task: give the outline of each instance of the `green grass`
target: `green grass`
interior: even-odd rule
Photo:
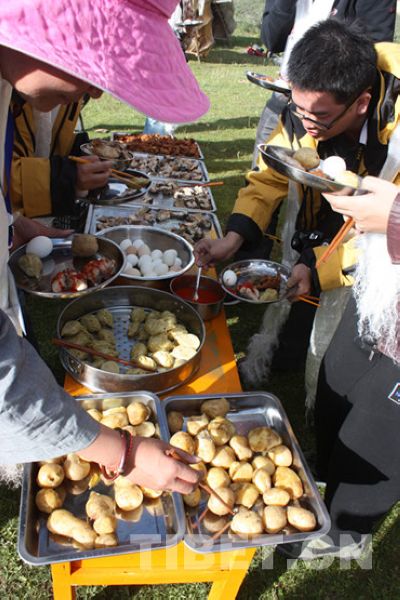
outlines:
[[[243,0],[237,3],[237,20],[242,25],[229,45],[215,47],[206,59],[199,62],[191,60],[190,65],[203,88],[210,96],[212,107],[209,113],[198,122],[178,129],[177,135],[188,135],[196,138],[202,146],[211,178],[225,180],[225,185],[214,190],[219,216],[222,222],[226,219],[251,161],[256,125],[267,95],[262,89],[248,83],[244,72],[249,69],[258,70],[272,74],[277,68],[264,64],[262,59],[248,56],[245,51],[249,44],[259,42],[257,28],[264,1],[258,0],[251,5]],[[273,568],[261,569],[263,553],[258,552],[239,594],[240,600],[354,600],[398,600],[400,520],[398,508],[394,508],[374,536],[374,561],[372,570],[363,570],[355,563],[347,570],[340,570],[337,560],[323,570],[320,562],[307,566],[304,562],[289,571],[282,557],[274,555]],[[49,568],[31,568],[23,564],[17,556],[15,548],[18,508],[18,493],[4,488],[0,489],[0,519],[1,535],[0,556],[0,595],[5,600],[46,600],[52,598]],[[94,598],[98,600],[161,599],[177,600],[181,598],[206,599],[209,588],[208,584],[191,585],[147,586],[138,587],[79,588],[78,598]],[[304,399],[302,370],[295,372],[274,375],[267,388],[282,400],[303,450],[313,450],[313,436],[304,419]],[[96,129],[142,131],[144,117],[106,95],[100,101],[90,103],[85,110],[84,122],[92,135],[96,135]],[[64,304],[28,299],[27,304],[43,356],[61,381],[63,373],[58,361],[57,352],[50,347],[48,340],[54,333],[57,316]],[[245,354],[248,339],[258,328],[263,312],[262,308],[250,312],[240,305],[228,309],[228,323],[237,356]],[[43,314],[47,315],[45,326],[42,319]]]

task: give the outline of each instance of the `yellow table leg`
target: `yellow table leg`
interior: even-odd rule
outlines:
[[[51,568],[53,585],[53,594],[54,600],[76,600],[76,595],[74,587],[71,584],[71,563],[61,563],[59,564],[53,564]]]

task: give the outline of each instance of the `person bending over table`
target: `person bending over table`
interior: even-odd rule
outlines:
[[[21,0],[0,4],[0,228],[0,462],[7,464],[44,460],[76,451],[84,459],[105,465],[107,469],[116,470],[124,463],[124,473],[133,481],[153,488],[174,490],[186,493],[192,490],[198,479],[197,474],[187,466],[164,455],[168,444],[135,436],[132,447],[119,433],[96,422],[57,384],[48,368],[25,339],[17,335],[16,327],[21,328],[15,286],[7,267],[10,206],[6,206],[2,165],[12,158],[4,155],[4,142],[7,138],[10,99],[13,87],[35,110],[48,111],[59,105],[77,101],[86,93],[97,99],[104,89],[155,118],[171,122],[193,121],[208,110],[209,104],[189,69],[167,20],[175,5],[175,0],[148,0],[145,4],[139,0],[111,0],[106,5],[88,0]],[[100,22],[109,35],[97,36]]]
[[[292,90],[291,101],[282,113],[277,128],[271,135],[267,143],[295,150],[301,147],[315,148],[322,159],[335,154],[343,157],[348,169],[363,175],[377,175],[387,169],[386,159],[394,153],[393,168],[390,177],[399,181],[400,153],[396,148],[398,110],[396,76],[400,66],[400,52],[397,44],[381,43],[374,45],[364,33],[360,32],[355,24],[347,24],[334,19],[329,19],[309,29],[293,49],[287,66]],[[258,164],[259,170],[247,173],[247,186],[240,190],[227,224],[225,237],[218,240],[201,240],[194,246],[198,264],[207,265],[229,259],[241,248],[252,248],[259,243],[274,211],[285,196],[289,197],[284,235],[283,262],[292,267],[289,286],[297,286],[297,294],[319,293],[349,286],[352,282],[345,269],[354,263],[354,252],[336,255],[315,270],[315,262],[324,250],[324,245],[332,239],[343,223],[343,218],[332,210],[329,204],[316,190],[290,182],[287,178],[266,165],[260,156]],[[248,357],[241,366],[241,373],[253,383],[260,383],[268,372],[274,350],[279,342],[283,343],[287,332],[293,332],[290,342],[293,358],[289,365],[295,369],[307,349],[303,343],[293,350],[304,320],[297,317],[299,303],[292,304],[287,324],[278,337],[289,312],[286,302],[268,306],[260,334],[254,337],[249,348]]]
[[[83,197],[91,190],[103,187],[107,183],[112,165],[112,161],[101,161],[98,157],[86,156],[87,164],[78,164],[67,159],[69,155],[81,155],[80,145],[90,140],[86,132],[74,132],[82,109],[88,100],[88,96],[83,96],[76,101],[63,105],[59,105],[49,111],[39,111],[32,106],[14,90],[12,96],[10,107],[14,118],[14,141],[10,191],[13,210],[29,217],[53,215],[58,217],[67,215],[73,217],[78,215],[82,209],[76,202],[77,197]]]
[[[292,557],[314,558],[327,553],[355,556],[363,549],[374,527],[400,498],[399,448],[398,437],[400,418],[400,321],[399,306],[400,284],[400,188],[392,183],[367,176],[362,185],[371,193],[357,197],[338,197],[325,195],[335,211],[355,219],[360,250],[351,299],[321,365],[315,411],[318,475],[327,481],[325,497],[332,523],[328,537],[305,546],[290,544],[286,549],[282,546],[281,551]]]

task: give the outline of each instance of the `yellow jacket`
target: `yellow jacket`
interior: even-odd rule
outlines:
[[[400,45],[385,42],[377,44],[379,76],[373,89],[368,120],[368,139],[358,165],[354,160],[360,145],[351,150],[349,140],[341,136],[319,143],[305,132],[301,121],[285,107],[277,127],[268,140],[269,144],[290,148],[294,150],[303,147],[315,148],[323,159],[336,153],[346,159],[347,167],[363,176],[368,174],[378,176],[386,158],[388,145],[392,133],[398,124],[400,112],[400,100],[397,93],[400,85]],[[288,193],[288,178],[265,165],[260,155],[258,162],[259,171],[250,171],[246,177],[248,185],[240,190],[226,229],[235,231],[243,236],[248,247],[259,244],[263,233],[269,224],[273,213]],[[318,191],[298,185],[298,192],[301,199],[296,228],[303,231],[320,230],[324,235],[324,241],[329,242],[343,223],[343,218],[334,213],[327,202]],[[350,245],[344,245],[325,263],[319,267],[317,274],[319,287],[324,291],[352,283],[352,278],[342,272],[357,261],[355,246],[352,241]],[[314,260],[324,251],[325,246],[313,248]],[[400,172],[393,181],[400,186]]]
[[[77,140],[75,128],[84,101],[61,106],[53,125],[49,158],[35,157],[35,125],[32,107],[14,93],[11,103],[11,109],[14,115],[14,145],[11,175],[11,199],[14,211],[19,211],[30,217],[49,215],[71,214],[75,200],[76,165],[65,158],[70,154],[79,154],[79,148],[75,148]]]

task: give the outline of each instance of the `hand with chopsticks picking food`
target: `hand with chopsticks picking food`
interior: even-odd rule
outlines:
[[[389,217],[395,198],[400,192],[399,187],[392,183],[375,177],[368,176],[363,179],[362,187],[371,193],[358,196],[339,196],[331,194],[323,194],[331,205],[333,210],[342,214],[354,220],[356,229],[361,232],[380,233],[386,233]]]
[[[76,190],[90,190],[104,187],[107,183],[111,174],[111,169],[113,165],[112,161],[102,161],[96,156],[86,156],[84,162],[77,163],[76,168]]]

